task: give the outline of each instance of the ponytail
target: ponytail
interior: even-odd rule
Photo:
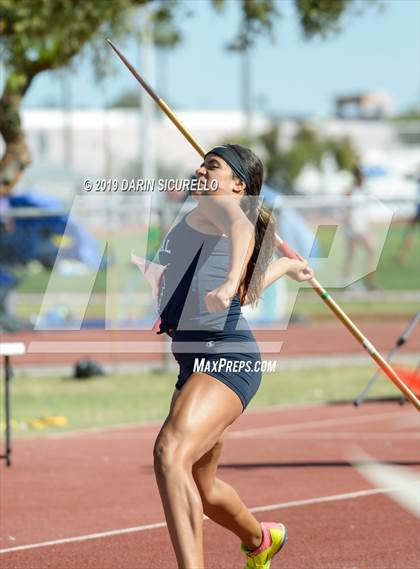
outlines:
[[[255,305],[259,299],[262,291],[264,274],[273,256],[275,244],[276,221],[270,210],[261,204],[258,204],[258,199],[261,189],[263,177],[263,166],[260,160],[251,150],[239,145],[233,144],[227,146],[233,149],[241,158],[250,175],[251,187],[246,186],[246,194],[241,201],[241,207],[255,229],[255,245],[251,256],[248,262],[245,274],[240,286],[240,295],[241,305],[246,302]],[[251,198],[247,196],[256,196]]]
[[[255,231],[255,243],[253,252],[248,263],[245,275],[240,290],[240,295],[241,305],[245,304],[245,298],[249,304],[256,305],[261,295],[264,274],[273,256],[275,245],[275,233],[276,225],[274,217],[269,209],[260,204],[256,209],[252,217],[247,216],[254,225]]]

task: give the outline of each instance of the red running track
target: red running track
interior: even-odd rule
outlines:
[[[2,333],[2,342],[24,341],[28,351],[24,356],[13,357],[13,365],[30,367],[36,365],[72,364],[78,359],[90,355],[101,363],[118,362],[142,362],[162,360],[165,344],[164,339],[165,335],[157,335],[149,331],[111,330],[77,330],[75,331],[52,331],[24,332],[14,335]],[[280,357],[306,355],[327,356],[345,354],[362,354],[366,352],[344,326],[335,322],[330,324],[290,325],[286,331],[273,328],[253,329],[262,351],[266,354],[276,354]],[[393,320],[389,322],[375,323],[365,323],[360,326],[361,330],[380,352],[384,355],[392,348],[406,326],[406,322]],[[417,352],[420,341],[420,330],[418,326],[407,342],[399,351],[409,353]],[[262,342],[273,344],[283,343],[280,351],[265,351]],[[153,348],[149,348],[149,343],[153,343]]]
[[[348,463],[348,451],[356,445],[376,459],[396,464],[407,473],[417,473],[420,462],[419,433],[419,416],[410,405],[401,407],[395,403],[369,403],[357,409],[349,405],[331,405],[282,407],[246,412],[232,427],[221,458],[219,476],[233,485],[258,518],[267,521],[281,520],[288,526],[289,539],[285,548],[273,562],[272,569],[419,569],[420,551],[418,520],[392,499],[388,486],[374,487]],[[153,474],[151,449],[160,425],[154,424],[26,440],[16,440],[14,446],[14,465],[10,468],[0,465],[2,514],[1,518],[0,565],[4,569],[175,569],[175,563]],[[238,569],[244,567],[237,537],[210,521],[204,523],[206,569]]]

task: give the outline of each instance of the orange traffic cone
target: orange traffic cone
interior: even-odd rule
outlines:
[[[412,391],[418,396],[420,396],[420,371],[419,367],[413,370],[394,365],[393,367],[397,374]]]

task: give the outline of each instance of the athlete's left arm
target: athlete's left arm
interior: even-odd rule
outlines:
[[[264,274],[262,286],[260,294],[280,278],[286,275],[299,282],[310,280],[314,275],[313,269],[308,266],[308,261],[306,260],[291,259],[287,257],[281,257],[272,261],[268,266]],[[245,297],[244,305],[249,304],[248,297]]]

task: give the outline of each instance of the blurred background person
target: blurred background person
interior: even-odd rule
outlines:
[[[357,248],[359,247],[363,249],[365,254],[366,276],[363,284],[369,290],[373,290],[377,288],[374,282],[374,273],[369,272],[374,263],[375,245],[370,229],[370,217],[367,205],[365,183],[365,179],[359,162],[356,163],[352,172],[353,180],[352,186],[346,194],[349,199],[345,207],[344,224],[344,230],[346,238],[346,253],[342,268],[342,281],[345,287],[351,279],[351,274],[355,260]]]
[[[406,261],[414,245],[416,235],[418,234],[420,219],[420,171],[417,180],[417,202],[414,216],[409,219],[403,234],[403,238],[393,258],[394,262],[402,266]]]

